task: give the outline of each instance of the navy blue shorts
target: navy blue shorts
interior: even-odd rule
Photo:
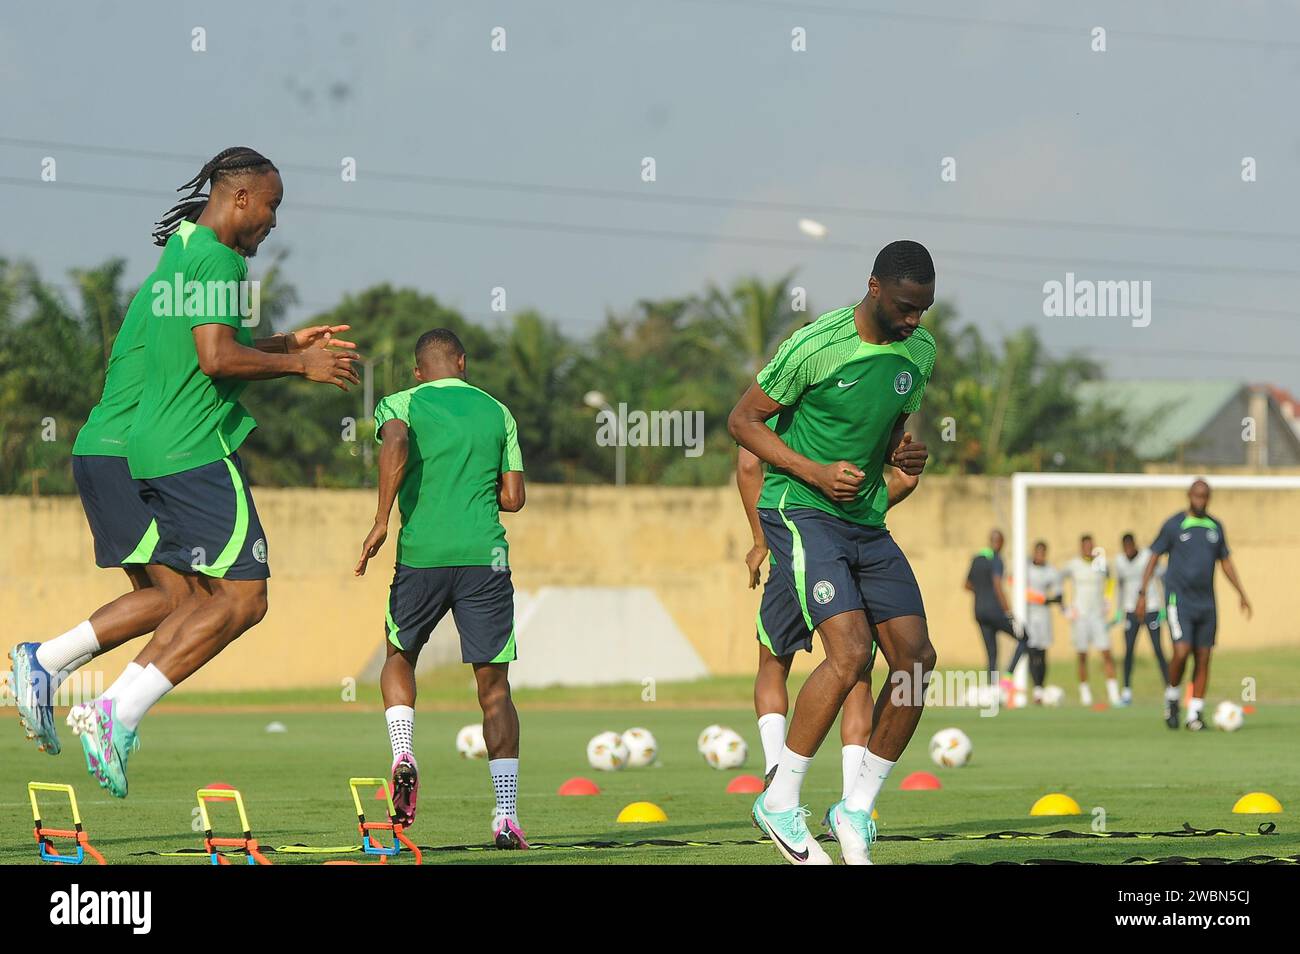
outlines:
[[[1174,645],[1189,645],[1193,649],[1211,648],[1216,644],[1217,624],[1217,606],[1212,603],[1208,605],[1179,603],[1176,592],[1169,592],[1166,597],[1167,612],[1166,617]]]
[[[264,580],[270,577],[266,540],[239,457],[234,454],[220,460],[172,475],[142,480],[144,498],[157,518],[159,539],[154,561],[184,573],[230,580]]]
[[[901,616],[926,616],[919,588],[908,561],[887,530],[854,524],[812,508],[759,509],[759,516],[769,548],[775,556],[777,574],[794,596],[807,628],[814,628],[826,619],[848,611],[865,610],[869,622],[874,625]]]
[[[388,641],[403,651],[419,650],[447,612],[451,610],[460,639],[463,663],[509,663],[517,658],[514,618],[513,587],[510,569],[478,566],[418,568],[397,564],[390,590],[385,629]]]
[[[811,652],[813,631],[806,625],[798,602],[794,594],[781,578],[774,563],[769,570],[756,620],[757,639],[776,657],[788,657],[800,650]]]
[[[158,538],[158,529],[151,509],[142,497],[143,482],[131,478],[126,457],[95,455],[72,455],[72,469],[74,478],[93,537],[96,563],[101,568],[119,567],[129,564],[147,564],[152,562]]]

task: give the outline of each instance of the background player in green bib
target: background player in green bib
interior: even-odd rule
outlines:
[[[876,834],[870,811],[887,775],[915,731],[936,654],[928,635],[920,593],[908,562],[883,526],[888,497],[880,492],[886,463],[914,476],[922,470],[927,452],[903,430],[907,416],[918,409],[935,357],[934,340],[918,323],[934,299],[934,267],[929,253],[917,243],[903,241],[887,245],[876,258],[866,295],[856,306],[827,313],[786,340],[729,416],[731,436],[769,465],[758,507],[765,535],[810,627],[819,631],[828,657],[810,676],[799,693],[784,748],[771,784],[754,803],[753,818],[790,863],[829,863],[829,858],[808,831],[798,794],[807,768],[870,656],[873,639],[906,692],[890,691],[877,714],[856,788],[832,809],[827,820],[847,863],[870,864],[868,849]],[[779,414],[775,430],[763,422]]]
[[[188,593],[158,626],[143,658],[149,659],[118,695],[75,708],[68,720],[79,735],[89,769],[115,797],[127,796],[126,760],[135,749],[138,723],[159,699],[259,621],[266,612],[267,547],[236,451],[257,424],[238,402],[246,381],[293,375],[342,387],[359,382],[350,367],[355,355],[327,348],[334,329],[316,329],[256,342],[240,303],[247,300],[246,263],[273,228],[284,189],[277,169],[266,157],[247,147],[233,147],[212,158],[182,189],[193,190],[160,221],[154,240],[165,249],[149,287],[150,307],[141,328],[143,378],[125,447],[128,466],[155,518],[158,538],[151,560],[187,577]]]
[[[509,663],[517,658],[512,584],[506,537],[498,512],[519,512],[525,501],[523,465],[514,419],[507,408],[487,393],[465,382],[466,352],[457,335],[444,328],[422,334],[415,348],[417,386],[382,399],[375,412],[376,437],[381,443],[377,513],[354,573],[360,577],[385,541],[394,499],[402,517],[385,626],[388,655],[380,677],[393,756],[392,779],[397,818],[408,826],[414,821],[419,781],[412,743],[418,654],[437,624],[451,610],[459,634],[463,661],[473,666],[496,802],[491,834],[498,849],[528,848],[517,814],[519,723],[508,680]]]
[[[1214,589],[1215,565],[1222,565],[1224,574],[1239,595],[1241,610],[1249,621],[1252,608],[1232,562],[1223,524],[1207,512],[1211,489],[1205,480],[1196,480],[1188,490],[1188,508],[1173,515],[1163,525],[1151,547],[1151,555],[1140,582],[1134,613],[1141,620],[1147,611],[1147,590],[1161,555],[1169,554],[1164,580],[1166,614],[1173,645],[1165,697],[1165,722],[1171,730],[1179,727],[1179,688],[1189,654],[1194,658],[1192,696],[1186,718],[1186,727],[1196,732],[1204,728],[1202,713],[1208,682],[1211,653],[1217,637],[1217,607]]]

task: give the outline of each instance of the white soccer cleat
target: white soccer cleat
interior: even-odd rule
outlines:
[[[843,864],[848,865],[873,865],[870,856],[870,846],[876,840],[877,828],[868,811],[852,811],[847,808],[845,801],[841,800],[827,811],[825,823],[831,835],[840,845]]]

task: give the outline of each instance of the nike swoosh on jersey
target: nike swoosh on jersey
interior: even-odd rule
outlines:
[[[836,385],[840,388],[847,388],[857,383],[859,379],[846,383],[840,378]]]

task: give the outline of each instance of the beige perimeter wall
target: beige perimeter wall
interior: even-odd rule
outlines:
[[[506,516],[516,588],[532,589],[545,585],[643,585],[651,587],[714,673],[752,672],[755,650],[752,625],[759,594],[745,588],[743,559],[750,537],[734,488],[685,489],[534,486],[524,512]],[[267,619],[185,685],[197,689],[336,685],[357,674],[380,641],[392,550],[388,548],[363,581],[351,576],[358,549],[373,517],[374,499],[370,492],[259,489],[255,497],[268,537],[272,574]],[[89,532],[77,498],[0,497],[0,618],[5,621],[5,642],[47,638],[69,628],[122,591],[122,573],[95,569]],[[1009,480],[992,478],[926,477],[917,493],[895,512],[890,526],[918,575],[941,665],[979,665],[982,653],[962,582],[971,556],[993,525],[1009,527]],[[1300,645],[1295,596],[1300,550],[1300,492],[1221,492],[1210,508],[1221,519],[1257,614],[1245,623],[1230,589],[1219,575],[1220,645],[1243,647]],[[1075,550],[1079,533],[1088,530],[1112,553],[1126,529],[1148,544],[1162,520],[1185,504],[1181,491],[1034,491],[1030,503],[1030,533],[1048,540],[1053,561],[1062,562]],[[587,638],[598,640],[611,621],[574,619]],[[1068,629],[1058,621],[1054,657],[1068,658]],[[111,676],[130,658],[120,649],[102,662]]]

